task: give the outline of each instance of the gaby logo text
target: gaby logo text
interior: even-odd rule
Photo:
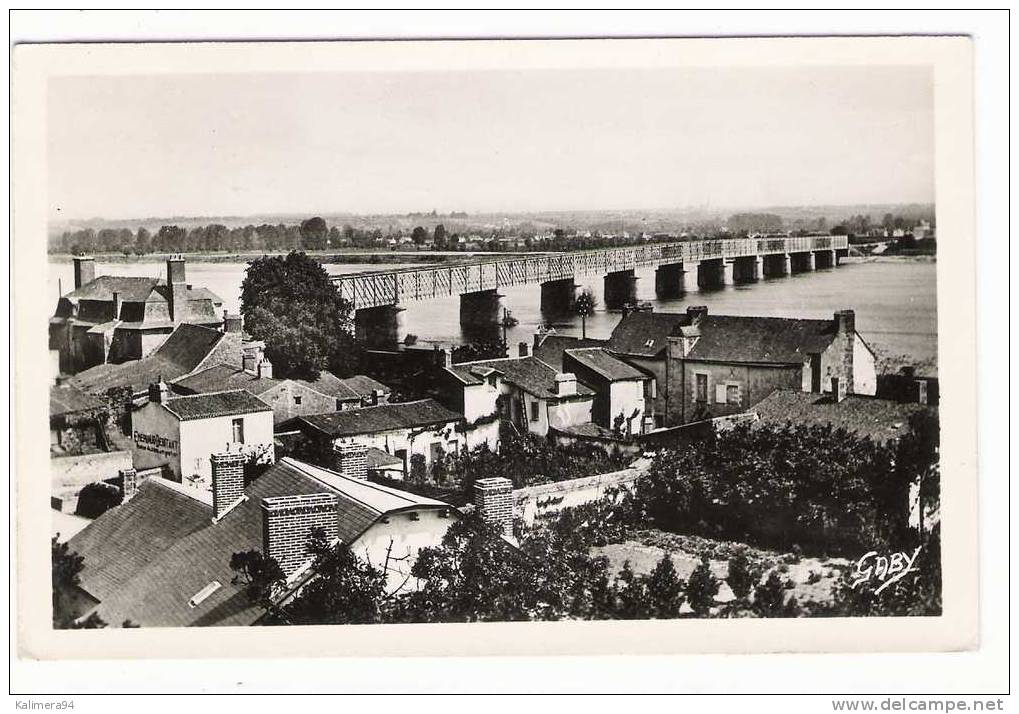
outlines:
[[[921,550],[919,545],[910,556],[907,552],[897,552],[886,555],[881,555],[876,551],[871,551],[862,556],[857,562],[853,576],[854,580],[851,587],[855,589],[859,586],[874,579],[880,583],[875,590],[875,594],[879,594],[888,587],[901,579],[909,573],[918,570],[913,567]]]

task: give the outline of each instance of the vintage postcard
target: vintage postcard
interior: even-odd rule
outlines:
[[[961,650],[977,646],[975,280],[972,47],[967,37],[25,45],[14,50],[14,269],[19,654],[30,659],[91,658]]]

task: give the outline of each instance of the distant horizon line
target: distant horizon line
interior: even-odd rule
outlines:
[[[471,211],[460,209],[445,211],[436,210],[435,217],[448,216],[454,213],[462,213],[468,216],[521,216],[546,214],[615,213],[721,213],[791,209],[832,209],[870,207],[916,206],[934,208],[936,203],[932,201],[899,201],[877,202],[780,204],[758,205],[736,205],[639,208],[574,208],[515,210],[481,210]],[[381,212],[334,211],[269,211],[241,214],[233,213],[130,217],[109,217],[103,216],[81,217],[50,216],[47,222],[92,222],[96,221],[117,222],[130,222],[221,219],[241,219],[270,216],[297,218],[325,217],[332,216],[408,218],[412,216],[431,217],[431,211]]]

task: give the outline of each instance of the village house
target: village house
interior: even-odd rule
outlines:
[[[422,548],[438,546],[450,524],[460,516],[450,504],[368,482],[359,477],[284,458],[246,487],[243,476],[243,455],[231,451],[213,456],[213,491],[201,492],[158,477],[125,483],[125,502],[105,513],[70,540],[69,547],[85,559],[78,590],[88,604],[80,610],[80,618],[94,613],[114,627],[127,621],[143,627],[240,626],[258,624],[265,611],[247,595],[247,584],[230,566],[232,554],[258,551],[278,561],[288,581],[277,599],[284,602],[314,576],[308,544],[313,529],[320,527],[329,541],[348,547],[354,554],[387,573],[388,592],[404,592],[419,586],[409,572]],[[363,455],[346,455],[348,470],[363,473]]]
[[[468,416],[468,423],[476,423],[482,419],[493,419],[497,416],[523,430],[539,436],[547,436],[551,430],[564,430],[570,427],[591,422],[595,392],[590,387],[578,381],[573,373],[559,371],[528,353],[528,343],[520,343],[518,357],[476,361],[445,365],[441,391],[448,403]]]
[[[665,396],[667,422],[675,425],[743,412],[778,389],[798,389],[804,392],[873,395],[876,390],[876,371],[874,354],[855,329],[855,313],[851,310],[837,311],[831,320],[709,315],[706,307],[692,307],[687,310],[688,324],[681,326],[678,335],[669,337],[667,387]]]
[[[183,256],[171,256],[166,263],[167,278],[95,276],[95,260],[89,256],[74,257],[74,290],[60,297],[56,310],[49,323],[49,347],[58,354],[59,370],[65,374],[73,374],[98,364],[123,362],[142,358],[153,352],[178,325],[185,323],[217,328],[222,321],[219,315],[223,300],[205,288],[192,286],[186,282],[185,263]]]
[[[602,347],[571,349],[564,351],[563,366],[564,371],[574,373],[580,382],[592,388],[595,393],[592,410],[592,422],[620,436],[630,437],[642,434],[646,427],[644,422],[645,406],[645,384],[650,378],[639,370],[613,356]]]
[[[228,448],[243,453],[249,460],[260,463],[272,463],[274,456],[273,412],[267,404],[243,389],[186,396],[174,396],[165,382],[150,384],[148,402],[132,414],[134,469],[164,468],[171,479],[199,490],[211,489],[211,456]]]
[[[280,434],[299,432],[311,441],[317,454],[329,454],[341,446],[357,445],[376,449],[399,460],[399,471],[388,469],[390,477],[404,478],[412,470],[415,455],[426,470],[446,453],[460,453],[465,443],[463,428],[463,416],[430,399],[416,401],[386,404],[358,409],[295,417],[280,425],[277,430]]]
[[[258,397],[272,408],[274,423],[279,424],[296,416],[346,410],[384,403],[389,394],[382,388],[373,388],[366,396],[352,389],[347,382],[323,370],[315,380],[286,379],[274,378],[271,363],[265,357],[245,354],[242,366],[223,364],[211,366],[174,381],[170,388],[177,394],[196,394],[243,389]]]
[[[667,426],[666,384],[667,378],[667,351],[670,337],[676,335],[682,326],[689,323],[689,317],[683,313],[659,313],[642,311],[624,311],[623,317],[617,324],[605,346],[607,351],[646,375],[648,379],[644,383],[645,415],[656,428]]]

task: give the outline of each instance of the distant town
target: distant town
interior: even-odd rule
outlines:
[[[502,227],[480,226],[467,213],[409,214],[393,225],[311,217],[279,224],[74,227],[51,237],[50,252],[73,255],[74,281],[59,298],[49,322],[54,628],[320,624],[517,620],[933,615],[941,609],[937,376],[906,365],[888,372],[859,331],[851,295],[826,317],[721,315],[697,302],[697,292],[842,268],[844,261],[859,255],[935,255],[934,209],[828,219],[749,212],[664,230],[655,219],[590,222],[582,228],[538,218]],[[491,252],[485,263],[458,269],[429,266],[330,277],[317,253],[347,249]],[[398,323],[403,303],[460,296],[460,320],[480,337],[448,345],[417,343]],[[223,297],[189,279],[187,253],[254,251],[242,282],[240,313],[225,310]],[[506,344],[500,287],[532,285],[549,320],[525,340]],[[98,274],[96,254],[160,255],[165,278]],[[861,556],[872,551],[909,558],[909,569],[881,588],[859,582]],[[555,316],[610,313],[615,325],[607,338],[559,333]],[[689,301],[668,313],[636,298],[634,268],[654,267],[656,292]],[[604,279],[603,305],[574,282],[580,274]]]

